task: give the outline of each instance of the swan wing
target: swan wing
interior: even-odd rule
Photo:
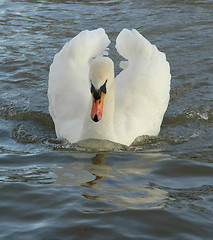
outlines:
[[[115,78],[116,95],[115,104],[115,129],[119,142],[119,138],[124,143],[128,145],[135,140],[138,136],[147,135],[157,135],[160,130],[160,126],[162,122],[163,116],[167,108],[169,99],[170,83],[171,76],[169,63],[166,60],[166,56],[134,29],[130,31],[131,30],[124,29],[119,34],[116,41],[116,48],[119,54],[127,60],[126,62],[121,62],[120,66],[125,69]]]
[[[89,67],[90,60],[97,56],[104,54],[110,42],[103,28],[100,28],[92,31],[87,30],[80,33],[66,44],[59,53],[55,55],[53,62],[50,67],[48,92],[49,104],[49,111],[55,124],[56,133],[57,137],[64,138],[71,142],[75,142],[78,141],[82,130],[84,119],[90,99]]]

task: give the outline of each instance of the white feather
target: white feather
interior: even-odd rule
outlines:
[[[115,79],[116,88],[115,97],[115,128],[118,139],[124,139],[127,145],[131,143],[136,137],[144,135],[157,135],[159,132],[163,117],[168,105],[169,97],[171,75],[170,74],[170,68],[164,53],[161,52],[153,45],[135,30],[130,31],[126,29],[124,29],[117,38],[116,44],[116,48],[119,54],[128,60],[128,67],[119,74]]]
[[[124,70],[114,79],[112,69],[113,64],[109,64],[109,60],[104,60],[106,69],[103,75],[103,79],[96,79],[96,84],[100,83],[100,87],[105,82],[108,75],[106,101],[104,102],[103,117],[97,124],[90,119],[91,95],[90,91],[91,85],[89,77],[91,59],[106,54],[107,48],[110,42],[103,28],[92,31],[83,31],[66,44],[60,52],[56,55],[50,68],[48,96],[49,98],[49,110],[55,124],[56,133],[58,137],[66,139],[72,143],[81,140],[90,138],[105,139],[115,141],[123,144],[130,145],[138,136],[145,135],[158,135],[163,117],[168,105],[171,78],[169,65],[166,59],[165,54],[160,51],[140,34],[135,30],[131,30],[124,29],[117,38],[116,43],[116,48],[119,54],[128,60],[120,64]],[[112,124],[108,123],[112,118]],[[115,95],[114,92],[114,84],[115,86]]]
[[[54,57],[54,61],[50,67],[48,95],[49,101],[49,110],[55,124],[56,135],[60,138],[64,138],[72,142],[77,142],[80,137],[83,125],[84,119],[90,99],[89,65],[89,63],[92,59],[105,53],[110,42],[104,30],[100,28],[96,30],[90,31],[87,30],[80,33],[65,45],[59,53]]]

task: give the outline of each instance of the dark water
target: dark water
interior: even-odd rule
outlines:
[[[163,1],[116,0],[112,1],[68,1],[0,0],[0,7],[0,218],[0,239],[14,240],[85,239],[213,239],[213,168],[212,164],[213,160],[213,83],[212,79],[213,54],[212,50],[213,36],[213,8],[211,0]],[[110,55],[117,62],[119,58],[114,47],[116,37],[123,28],[135,28],[166,54],[171,66],[172,79],[171,100],[163,122],[161,132],[158,137],[148,137],[129,148],[116,147],[112,151],[98,152],[94,149],[85,149],[83,145],[73,146],[56,139],[53,124],[48,112],[47,90],[48,70],[54,56],[70,38],[85,29],[94,29],[98,27],[105,28],[111,40]]]

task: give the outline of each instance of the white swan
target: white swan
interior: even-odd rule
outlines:
[[[118,36],[116,42],[116,49],[121,56],[128,60],[119,64],[124,69],[114,80],[114,65],[112,60],[104,55],[110,42],[104,30],[101,28],[91,31],[86,30],[80,33],[64,46],[62,50],[56,55],[50,68],[48,93],[49,103],[49,110],[55,124],[55,128],[57,137],[66,139],[72,143],[87,139],[104,139],[123,144],[129,145],[138,137],[144,135],[149,135],[156,136],[159,132],[163,117],[168,105],[171,77],[169,64],[166,60],[165,54],[161,52],[153,45],[135,30],[131,30],[124,29]]]

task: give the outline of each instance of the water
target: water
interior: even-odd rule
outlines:
[[[135,0],[93,1],[66,1],[0,0],[0,7],[0,179],[0,239],[20,240],[37,239],[162,239],[212,239],[213,205],[213,169],[212,164],[213,148],[213,110],[212,53],[213,31],[212,24],[213,9],[211,0],[167,1],[139,1]],[[85,148],[84,142],[74,146],[56,139],[53,124],[48,112],[47,90],[48,70],[54,56],[70,38],[85,29],[94,29],[98,27],[104,27],[112,42],[110,46],[110,55],[117,63],[119,58],[114,47],[116,37],[123,28],[135,28],[166,54],[171,66],[172,79],[171,100],[163,122],[161,131],[158,137],[145,137],[129,148],[104,142],[102,151],[98,151],[93,147],[96,142],[91,142],[91,148]],[[104,152],[106,146],[111,147],[110,151]],[[116,72],[120,71],[116,64]]]

